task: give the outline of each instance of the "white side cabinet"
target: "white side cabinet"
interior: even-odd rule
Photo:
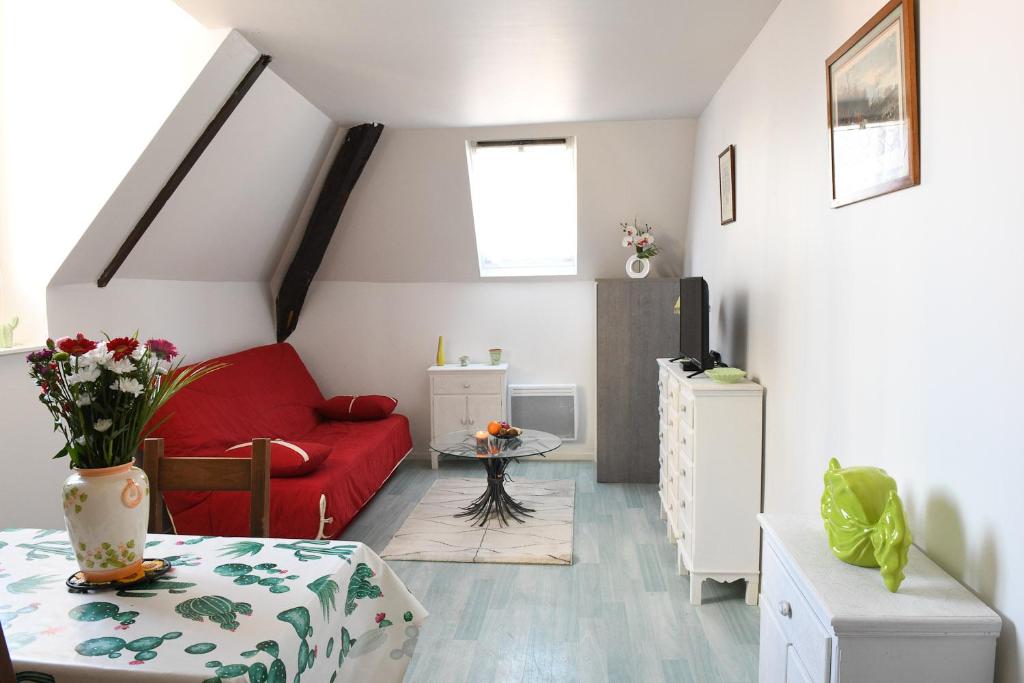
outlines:
[[[701,604],[701,588],[705,579],[729,582],[742,579],[746,581],[746,603],[757,605],[760,552],[760,532],[757,521],[761,500],[763,387],[749,380],[729,384],[715,383],[704,375],[689,378],[679,364],[659,358],[660,472],[659,492],[669,540],[678,544],[677,565],[680,574],[690,573],[690,599],[692,604]]]
[[[444,434],[457,431],[474,431],[485,429],[488,422],[507,419],[507,362],[494,365],[481,364],[432,366],[428,369],[431,397],[431,439]],[[438,453],[431,451],[431,462],[433,470],[438,468]]]
[[[933,683],[992,683],[996,642],[1001,628],[1001,618],[918,550],[911,546],[905,580],[896,594],[888,592],[877,569],[854,567],[832,556],[822,522],[817,516],[771,514],[758,516],[764,533],[761,609],[759,683],[878,683],[883,681]]]

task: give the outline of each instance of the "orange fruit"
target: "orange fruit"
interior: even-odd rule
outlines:
[[[487,426],[487,430],[489,434],[494,436],[498,435],[501,428],[500,423],[496,421],[490,421]]]

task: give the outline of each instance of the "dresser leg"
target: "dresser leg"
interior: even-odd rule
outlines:
[[[666,537],[669,542],[674,544],[676,540],[674,535],[670,524],[666,524]]]
[[[667,513],[663,505],[659,503],[659,516],[660,520],[667,520]]]
[[[437,452],[431,451],[430,455],[431,459],[431,467],[434,471],[438,469],[438,460],[439,456]]]
[[[690,602],[694,605],[701,605],[702,601],[702,596],[703,576],[690,572]]]
[[[683,560],[682,553],[677,553],[677,573],[681,576],[685,576],[689,573],[685,565]]]
[[[760,585],[759,577],[755,577],[746,579],[746,590],[745,601],[748,606],[755,606],[758,604],[759,596],[759,583]]]

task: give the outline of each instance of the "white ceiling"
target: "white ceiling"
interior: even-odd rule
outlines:
[[[780,0],[290,0],[174,0],[209,28],[235,27],[259,49],[274,56],[273,69],[333,119],[342,124],[375,121],[398,127],[470,126],[542,122],[690,117],[698,116]]]

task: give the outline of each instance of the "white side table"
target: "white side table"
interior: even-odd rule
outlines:
[[[483,364],[431,366],[427,370],[430,381],[431,403],[431,440],[443,434],[462,430],[473,431],[484,429],[489,421],[507,419],[507,362],[495,365]],[[433,470],[438,468],[438,454],[431,451],[431,463]]]

